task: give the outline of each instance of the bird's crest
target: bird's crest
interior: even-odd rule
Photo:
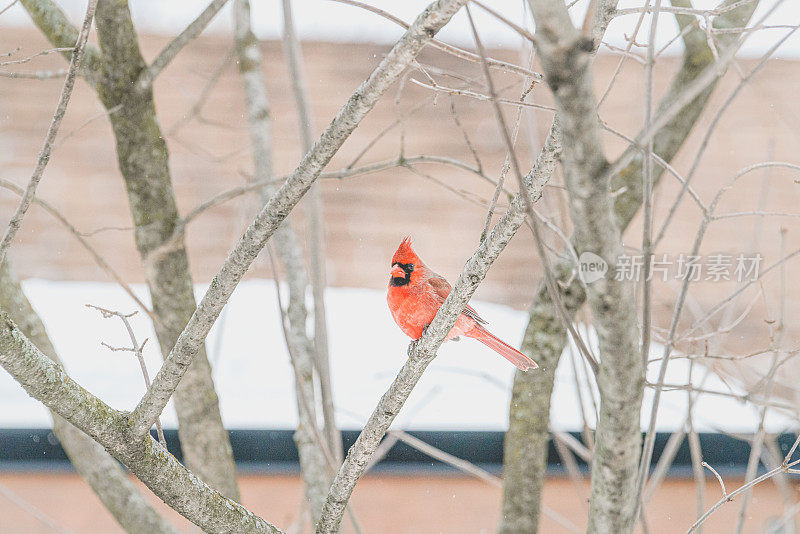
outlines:
[[[411,236],[408,236],[403,239],[395,253],[392,259],[392,264],[396,263],[411,264],[421,264],[419,258],[413,249]]]

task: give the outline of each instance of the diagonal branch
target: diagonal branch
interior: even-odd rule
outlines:
[[[336,468],[326,440],[322,439],[317,422],[318,395],[315,387],[313,343],[307,333],[308,312],[306,306],[308,279],[301,246],[292,227],[290,218],[278,227],[272,239],[285,272],[289,288],[289,302],[286,312],[288,323],[283,322],[286,342],[294,374],[298,416],[298,423],[294,438],[297,448],[312,521],[316,521]],[[249,0],[234,0],[235,38],[240,71],[245,90],[255,173],[252,180],[264,183],[260,188],[261,201],[266,203],[275,192],[276,184],[270,182],[274,177],[272,146],[272,123],[268,96],[262,73],[262,58],[257,41],[251,30]],[[273,276],[277,282],[277,269],[273,268]],[[326,462],[331,458],[331,466]]]
[[[148,67],[142,71],[137,82],[137,88],[141,91],[148,89],[160,73],[177,55],[188,43],[199,35],[208,25],[214,17],[228,1],[226,0],[212,0],[212,2],[176,37],[162,50]]]
[[[56,413],[51,411],[53,419],[53,432],[59,440],[75,469],[88,484],[117,522],[130,534],[151,534],[156,533],[177,534],[176,530],[154,510],[117,461],[104,450],[102,446]],[[42,322],[27,299],[9,263],[5,261],[0,266],[0,308],[7,310],[11,318],[18,324],[20,329],[48,357],[60,365],[57,354]]]
[[[488,65],[496,70],[513,72],[525,76],[529,76],[538,82],[542,80],[542,75],[514,64],[491,58],[487,58]],[[454,56],[472,62],[481,62],[479,55],[446,43],[436,39],[431,39],[430,45]],[[355,0],[331,0],[333,1],[361,8],[376,14],[406,29],[410,26],[407,23],[385,11],[368,4]]]
[[[531,198],[527,195],[522,195],[526,213],[530,221],[530,225],[536,245],[538,254],[543,266],[545,274],[545,280],[549,290],[551,299],[576,345],[590,366],[595,375],[598,370],[598,364],[585,345],[582,339],[577,333],[559,295],[556,281],[547,255],[538,220],[535,214]],[[480,57],[484,60],[482,64],[497,122],[503,136],[512,166],[518,181],[520,191],[526,191],[526,185],[507,126],[498,102],[497,94],[486,60],[486,52],[480,39],[470,11],[467,6],[467,13],[473,35]]]
[[[134,432],[139,435],[146,433],[164,408],[229,297],[261,249],[305,193],[340,147],[389,87],[397,80],[408,65],[438,30],[445,25],[466,0],[437,0],[422,13],[369,77],[358,88],[287,180],[266,204],[228,256],[155,379],[152,386],[132,414]]]
[[[74,45],[68,70],[55,112],[45,137],[35,168],[17,209],[11,219],[0,243],[0,263],[4,260],[9,246],[20,227],[23,219],[35,195],[37,187],[49,161],[52,148],[72,93],[83,55],[97,4],[97,0],[91,0],[88,5],[83,23]]]
[[[181,239],[169,254],[157,256],[150,254],[172,236],[173,229],[180,219],[169,167],[169,152],[158,121],[152,90],[138,91],[135,82],[146,67],[128,3],[122,1],[104,0],[98,4],[96,23],[99,46],[103,52],[102,81],[97,94],[106,110],[119,109],[108,116],[113,129],[118,166],[124,182],[134,228],[135,243],[144,267],[145,278],[151,296],[154,327],[163,358],[174,344],[196,307],[192,277],[185,245]],[[178,417],[178,430],[185,461],[197,475],[231,499],[239,499],[239,491],[231,445],[223,424],[210,365],[202,345],[183,382],[174,395],[175,407]]]
[[[366,470],[382,439],[427,367],[434,358],[445,337],[496,259],[523,223],[525,218],[525,206],[521,195],[517,193],[508,209],[468,261],[450,293],[421,338],[410,345],[408,359],[387,391],[380,400],[348,454],[331,488],[317,527],[317,534],[337,533],[346,504],[359,478]],[[546,183],[552,175],[556,161],[561,153],[561,141],[559,131],[551,131],[533,169],[524,179],[528,187],[527,193],[533,202],[539,199]]]
[[[522,345],[523,352],[537,358],[543,371],[535,374],[516,373],[509,412],[509,430],[506,434],[504,457],[504,490],[501,532],[537,531],[540,505],[546,462],[551,394],[555,377],[554,373],[566,344],[566,332],[551,303],[547,287],[541,282],[529,312],[529,320]],[[714,61],[703,31],[693,24],[693,17],[678,15],[679,26],[691,29],[681,33],[684,44],[683,61],[658,107],[659,112],[668,107],[682,91]],[[692,130],[698,118],[703,111],[718,79],[682,108],[654,137],[654,152],[665,161],[672,161]],[[642,206],[642,177],[643,157],[640,149],[631,149],[633,159],[615,179],[611,189],[623,192],[616,197],[614,207],[617,222],[624,231]],[[569,313],[572,317],[585,304],[586,296],[578,278],[573,276],[574,264],[568,259],[555,262],[554,267],[559,279],[559,290]],[[740,27],[745,26],[757,2],[751,2],[714,20],[714,25]],[[653,181],[656,185],[663,173],[663,167],[655,167]],[[673,5],[692,7],[688,2],[673,0]],[[736,0],[726,0],[725,5],[741,4]]]
[[[238,532],[280,534],[280,530],[207,485],[179,462],[149,435],[132,438],[128,414],[112,408],[83,388],[66,373],[63,368],[40,352],[19,329],[5,310],[0,309],[0,364],[28,393],[91,437],[122,463],[169,506],[207,532]]]
[[[626,151],[610,165],[606,173],[611,178],[620,172],[640,153],[637,147],[646,146],[653,137],[680,113],[682,109],[704,93],[709,87],[713,86],[726,71],[745,39],[744,35],[729,46],[725,50],[717,59],[706,67],[703,72],[692,79],[672,100],[669,104],[662,107],[650,123],[649,127],[641,132],[635,139],[632,147]],[[745,6],[750,2],[744,2]]]
[[[19,0],[35,23],[55,47],[72,50],[78,40],[79,30],[72,25],[66,15],[53,0]],[[102,54],[94,47],[87,44],[84,51],[84,57],[79,72],[93,88],[97,88],[101,77],[102,67]],[[70,59],[71,55],[67,52],[61,52],[66,59]],[[47,73],[37,73],[35,77],[40,77]]]
[[[95,249],[86,238],[86,235],[80,232],[68,221],[66,217],[51,204],[39,197],[35,197],[32,201],[57,220],[67,229],[92,257],[99,267],[122,288],[125,293],[147,314],[152,317],[152,312],[136,295],[131,288],[122,278]],[[12,182],[4,179],[0,179],[0,187],[7,189],[19,195],[23,194],[24,190]]]

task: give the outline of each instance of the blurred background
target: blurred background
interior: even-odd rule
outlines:
[[[725,188],[699,254],[758,255],[770,275],[744,288],[740,280],[701,280],[691,285],[680,327],[695,331],[678,344],[682,358],[669,368],[668,384],[702,383],[712,394],[695,399],[695,423],[709,461],[734,488],[744,480],[751,436],[761,425],[779,447],[789,448],[797,423],[800,295],[794,251],[800,248],[800,175],[795,168],[763,166],[732,180],[748,166],[766,161],[796,163],[800,131],[800,32],[791,36],[765,61],[765,53],[800,21],[800,4],[765,0],[751,18],[766,28],[751,32],[672,165],[683,177],[693,168],[692,192],[707,206]],[[384,301],[390,258],[402,238],[409,234],[426,263],[453,282],[479,242],[494,185],[479,175],[498,177],[507,152],[488,101],[420,86],[429,71],[445,86],[460,87],[481,76],[481,65],[426,48],[414,69],[370,113],[327,167],[327,172],[377,164],[378,171],[322,181],[333,392],[346,443],[352,441],[405,358],[406,338],[394,327]],[[469,475],[402,442],[358,486],[352,504],[365,532],[491,532],[500,519],[502,448],[513,368],[469,340],[445,345],[395,425],[487,471],[484,478]],[[297,425],[290,366],[282,336],[270,261],[264,256],[252,267],[207,342],[225,425],[230,430],[240,471],[244,505],[286,529],[297,523],[303,491],[290,431]],[[137,309],[64,224],[39,205],[33,205],[9,254],[30,300],[43,319],[70,375],[117,409],[132,409],[143,390],[134,357],[108,351],[99,344],[124,345],[128,336],[118,324],[85,307],[89,303],[128,313]],[[253,172],[244,94],[232,46],[232,13],[227,5],[159,76],[154,86],[157,115],[168,147],[175,196],[182,216],[215,196],[245,184]],[[37,197],[52,206],[148,304],[144,270],[134,245],[132,222],[107,113],[90,87],[79,79]],[[0,532],[115,532],[121,529],[65,461],[49,428],[49,413],[4,374],[0,382]],[[333,1],[295,1],[295,18],[303,48],[314,133],[318,135],[403,31],[375,12]],[[23,187],[28,180],[61,90],[62,78],[17,79],[7,73],[56,71],[67,66],[63,58],[51,52],[19,64],[3,64],[0,79],[0,179]],[[524,227],[501,255],[476,293],[474,305],[501,337],[518,347],[543,272],[530,232]],[[594,62],[595,94],[599,97],[614,83],[598,110],[604,124],[632,139],[644,121],[644,44],[624,52],[639,12],[616,16]],[[302,156],[295,103],[283,50],[280,2],[257,0],[251,4],[271,109],[276,175],[290,174]],[[193,219],[185,236],[198,298],[261,203],[251,193],[214,206]],[[577,479],[551,444],[542,533],[583,529],[589,483],[585,461],[577,457]],[[648,503],[650,533],[684,531],[696,501],[687,443],[682,443],[666,480]],[[682,183],[666,174],[656,189],[655,228],[670,220],[655,251],[672,261],[690,252],[703,215],[689,194],[671,211]],[[586,425],[594,427],[593,387],[574,359],[561,358],[552,407],[551,429],[578,438]],[[206,6],[204,2],[135,1],[130,5],[145,60],[149,61]],[[18,3],[0,15],[0,53],[19,60],[53,48]],[[768,483],[756,487],[744,531],[766,532],[798,497],[796,482]],[[492,58],[527,66],[531,54],[518,34],[484,11],[475,10],[477,24]],[[654,101],[658,102],[681,63],[682,46],[674,16],[660,15]],[[525,170],[533,164],[553,118],[550,109],[523,109],[516,149]],[[680,284],[672,276],[653,283],[654,358],[660,358]],[[672,433],[683,428],[689,395],[677,387],[665,394],[657,426],[656,461]],[[558,169],[536,209],[566,236],[572,231]],[[778,330],[784,357],[768,392],[768,414],[743,397],[768,373]],[[442,41],[472,49],[472,38],[463,11],[439,34]],[[410,22],[427,3],[371,0],[367,3]],[[729,505],[707,522],[706,532],[731,532],[736,523],[739,506]],[[494,73],[503,96],[516,102],[523,87],[519,74]],[[522,26],[532,27],[523,2],[506,1],[493,7]],[[20,198],[7,188],[0,190],[0,222],[5,226]],[[622,136],[607,132],[603,140],[611,161],[628,146]],[[638,216],[624,234],[632,255],[641,245],[642,225]],[[535,85],[527,101],[551,109],[552,97],[544,83]],[[80,22],[86,2],[59,1],[75,25]],[[140,338],[155,338],[145,315],[131,319]],[[152,342],[144,354],[153,375],[161,362],[157,344]],[[292,215],[292,223],[302,236],[306,211],[304,201]],[[190,524],[149,495],[183,532]],[[721,492],[711,475],[705,482],[710,506]],[[163,417],[170,441],[176,440],[173,408]],[[578,2],[570,11],[576,24],[583,20],[587,2]],[[556,231],[546,239],[556,252],[564,246]],[[652,395],[648,390],[642,416],[645,429]],[[722,303],[725,309],[708,320],[695,323]],[[712,9],[716,3],[696,1],[695,9]],[[403,157],[408,166],[379,165]],[[620,9],[641,7],[641,2],[620,2]],[[508,105],[507,115],[512,122],[517,108]],[[638,35],[645,41],[648,17]],[[498,215],[509,205],[501,196]]]

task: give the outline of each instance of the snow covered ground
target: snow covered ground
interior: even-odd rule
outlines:
[[[403,33],[399,26],[363,9],[329,0],[294,0],[296,23],[301,39],[321,41],[392,43]],[[208,4],[208,0],[165,2],[158,0],[138,0],[131,3],[135,23],[140,31],[173,35],[183,29]],[[281,37],[282,19],[279,0],[252,0],[254,30],[260,39],[276,39]],[[484,42],[491,47],[517,47],[521,37],[476,6],[473,12]],[[800,1],[763,0],[759,5],[752,22],[769,13],[762,23],[767,26],[800,24]],[[362,0],[367,3],[410,22],[429,4],[431,0]],[[753,32],[739,53],[743,57],[760,57],[787,29],[783,27]],[[474,44],[463,9],[440,34],[440,38],[451,43],[468,46]],[[631,35],[638,17],[635,13],[615,18],[607,33],[607,41],[614,46],[625,46],[624,34]],[[496,0],[490,5],[506,17],[517,22],[527,20],[521,0]],[[0,17],[0,26],[32,26],[31,22],[21,5],[17,4]],[[659,19],[657,42],[659,49],[677,34],[677,26],[673,16],[664,16]],[[230,35],[232,24],[230,1],[209,27],[208,31]],[[800,58],[800,32],[797,32],[776,52],[775,57]],[[73,20],[80,21],[86,6],[86,0],[57,0]],[[577,25],[583,20],[588,0],[581,0],[569,11]],[[694,8],[710,9],[718,5],[719,0],[694,0]],[[646,18],[639,32],[637,41],[645,43],[650,19]],[[622,0],[619,4],[620,9],[642,6],[643,0]],[[681,48],[679,40],[667,52],[678,53]]]
[[[241,283],[207,341],[224,420],[228,428],[259,429],[291,429],[296,423],[293,380],[280,326],[274,283],[270,280],[252,280]],[[117,285],[109,283],[27,280],[23,287],[44,321],[60,355],[72,377],[116,409],[132,409],[145,389],[137,361],[130,353],[111,352],[99,343],[125,347],[131,344],[119,319],[103,319],[97,311],[85,307],[87,303],[128,313],[136,307]],[[404,361],[408,340],[395,326],[386,306],[384,291],[332,287],[327,292],[333,383],[339,422],[346,429],[360,428]],[[475,340],[465,339],[445,344],[398,417],[396,428],[443,430],[504,430],[507,426],[509,394],[514,367]],[[752,432],[758,421],[755,410],[737,401],[714,395],[703,395],[697,403],[695,424],[698,431]],[[44,427],[50,424],[48,412],[21,389],[8,374],[0,369],[0,427]],[[566,354],[559,365],[552,409],[553,426],[562,430],[580,430],[582,421],[570,355]],[[518,346],[526,321],[526,314],[500,305],[477,302],[473,303],[497,335]],[[686,413],[686,391],[664,392],[657,429],[667,431],[681,427]],[[153,376],[161,362],[153,332],[142,312],[131,319],[139,341],[150,338],[144,353]],[[684,383],[689,369],[685,359],[671,363],[666,383]],[[788,420],[774,415],[768,419],[768,430],[777,432],[791,428]],[[729,391],[713,374],[704,383],[706,389]],[[177,426],[171,405],[163,419],[165,426]],[[584,384],[584,410],[594,413]],[[642,421],[645,426],[651,398],[648,394]],[[136,285],[135,290],[147,302],[145,287]],[[695,369],[695,384],[703,380],[704,371]],[[656,365],[650,367],[650,381],[655,381]],[[206,286],[197,286],[198,297],[202,295]],[[653,355],[660,354],[661,347],[653,346]]]

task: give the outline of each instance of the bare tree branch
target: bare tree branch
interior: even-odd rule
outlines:
[[[295,376],[296,396],[298,411],[298,426],[293,438],[298,449],[306,496],[313,523],[317,520],[336,466],[328,466],[326,455],[334,454],[327,448],[327,442],[318,440],[317,415],[318,402],[314,378],[313,343],[307,336],[307,320],[306,297],[308,286],[308,279],[301,246],[290,224],[290,217],[278,227],[273,236],[273,240],[285,272],[289,286],[288,325],[285,325],[285,338]],[[250,28],[250,5],[248,0],[235,0],[235,36],[237,53],[246,95],[255,173],[254,180],[261,182],[260,195],[263,203],[267,203],[275,191],[272,151],[272,127],[269,104],[262,73],[262,60],[257,41]],[[277,270],[274,275],[277,281]]]
[[[545,279],[553,302],[566,327],[575,343],[596,375],[598,368],[598,364],[595,358],[588,350],[582,339],[577,333],[561,301],[556,282],[546,250],[537,215],[533,206],[533,201],[528,194],[522,194],[523,203],[535,241],[539,257],[545,272]],[[527,185],[520,166],[513,143],[498,101],[497,94],[486,59],[486,52],[480,39],[470,11],[468,5],[466,9],[475,43],[483,62],[484,74],[490,94],[490,100],[494,109],[495,117],[504,140],[509,158],[517,178],[519,191],[527,193]]]
[[[514,198],[509,208],[466,264],[452,290],[421,338],[410,345],[408,361],[401,369],[388,390],[380,400],[356,441],[350,449],[329,493],[317,530],[317,534],[337,532],[344,509],[360,476],[364,473],[381,441],[424,371],[433,359],[447,334],[493,263],[523,223],[525,216],[524,201],[518,193]],[[561,152],[560,135],[551,131],[533,169],[525,178],[531,201],[538,200]]]
[[[638,486],[643,487],[653,452],[655,437],[655,425],[661,397],[661,387],[664,383],[669,359],[676,340],[675,336],[689,286],[690,280],[686,279],[682,284],[674,309],[667,339],[664,346],[662,359],[660,363],[657,383],[650,412],[650,419],[645,440],[639,468]],[[704,212],[698,231],[695,238],[691,254],[697,254],[706,230],[713,219],[714,212],[718,203],[725,192],[743,175],[760,167],[756,165],[740,170],[731,181],[729,185],[718,192],[709,206]],[[727,52],[732,49],[738,49],[741,43],[741,38],[736,45],[731,45]],[[771,55],[777,47],[777,45],[768,51],[767,58]],[[683,192],[688,184],[688,178],[684,183]],[[762,271],[761,277],[768,271]],[[724,107],[732,101],[729,99]],[[791,31],[796,31],[797,27]],[[734,93],[738,93],[738,88]]]
[[[435,39],[431,39],[430,45],[461,59],[474,62],[481,62],[480,57],[473,53]],[[350,5],[361,8],[376,14],[408,30],[409,25],[402,20],[380,9],[368,4],[355,0],[331,0],[333,1]],[[490,58],[486,60],[492,68],[500,70],[513,72],[525,76],[529,76],[538,81],[542,81],[542,75],[514,64]]]
[[[8,5],[1,10],[0,11],[0,15],[1,15],[16,4],[19,0],[12,0]]]
[[[311,258],[310,264],[314,317],[314,361],[319,381],[324,428],[329,450],[333,453],[338,463],[342,462],[342,446],[341,435],[336,426],[329,361],[326,305],[325,307],[326,267],[325,239],[323,226],[322,184],[316,183],[309,189],[308,198],[307,232]],[[302,50],[294,28],[291,0],[283,0],[284,28],[284,48],[288,63],[297,107],[303,151],[307,152],[311,149],[313,142],[312,121],[303,68]]]
[[[100,312],[104,318],[118,317],[123,323],[129,336],[132,346],[131,348],[121,347],[114,347],[102,341],[101,344],[113,352],[133,352],[137,358],[141,369],[145,384],[145,388],[149,389],[151,383],[145,360],[144,361],[143,351],[148,339],[139,344],[129,320],[127,320],[138,312],[135,311],[127,315],[119,312],[110,310],[86,303],[87,307],[92,308]],[[160,419],[156,419],[156,427],[158,440],[162,446],[166,449],[167,445]]]
[[[85,17],[73,49],[69,67],[57,105],[38,157],[37,163],[18,206],[11,219],[0,243],[0,263],[4,260],[9,246],[20,227],[23,219],[35,195],[37,187],[42,178],[45,168],[49,161],[52,148],[72,93],[85,48],[98,0],[89,0]]]
[[[60,69],[58,70],[44,70],[40,71],[20,72],[0,71],[0,77],[3,77],[13,79],[27,79],[44,80],[63,77],[68,73],[68,69]]]
[[[35,23],[55,47],[66,49],[72,49],[78,40],[79,30],[72,25],[67,17],[57,4],[52,0],[19,0]],[[97,88],[101,74],[101,66],[102,58],[100,52],[91,45],[86,45],[79,72],[93,88]],[[68,60],[71,56],[66,51],[61,54]],[[37,73],[37,77],[44,75],[44,73]]]
[[[735,490],[729,493],[725,491],[725,487],[721,477],[711,466],[704,462],[702,463],[713,472],[721,484],[723,492],[722,498],[718,501],[697,520],[685,533],[688,534],[697,531],[708,518],[726,503],[733,501],[736,496],[749,490],[756,485],[766,480],[768,480],[782,473],[793,472],[797,472],[797,469],[790,468],[800,463],[800,460],[789,461],[795,448],[793,448],[790,452],[784,459],[782,464],[768,471],[762,475],[741,486]]]
[[[588,532],[629,532],[633,529],[636,498],[634,494],[641,436],[639,418],[644,386],[644,365],[639,353],[639,333],[632,282],[607,277],[588,286],[587,295],[597,330],[600,353],[600,365],[597,379],[601,400],[592,467],[592,485]],[[570,199],[570,209],[577,253],[591,252],[612,266],[623,252],[620,231],[614,219],[610,177],[606,171],[609,165],[602,148],[600,123],[597,117],[588,52],[593,49],[593,43],[574,28],[564,4],[540,0],[529,0],[537,27],[538,49],[548,83],[556,99],[564,138],[564,176]]]
[[[227,2],[227,0],[212,0],[210,4],[175,38],[164,48],[147,68],[143,70],[137,81],[138,90],[143,91],[149,88],[155,79],[160,73],[177,55],[188,43],[199,35],[204,30],[214,17]]]
[[[263,208],[241,238],[224,263],[155,379],[153,385],[132,414],[134,431],[139,434],[145,433],[162,411],[229,297],[260,250],[308,189],[339,148],[363,118],[374,106],[382,94],[399,78],[403,71],[425,44],[452,16],[463,4],[465,0],[440,0],[430,5],[417,19],[365,82],[358,88],[292,174]]]
[[[722,53],[717,60],[709,64],[703,72],[698,75],[679,92],[668,106],[661,107],[650,124],[650,128],[641,132],[635,140],[635,146],[645,146],[653,136],[675,117],[685,106],[702,94],[720,78],[734,59],[736,53],[744,42],[744,38],[739,38]],[[622,171],[638,153],[638,149],[626,151],[609,166],[607,174],[612,177]]]
[[[556,368],[566,344],[566,332],[551,303],[547,287],[541,282],[530,310],[530,317],[522,345],[522,351],[540,362],[541,373],[516,373],[510,406],[509,427],[505,441],[503,516],[501,532],[535,531],[538,527],[539,509],[544,476],[550,412],[550,400]],[[664,160],[671,161],[685,141],[705,107],[717,80],[682,108],[655,136],[654,152]],[[668,107],[690,82],[699,75],[714,61],[702,31],[695,26],[683,36],[685,49],[681,68],[675,75],[659,106],[659,112]],[[611,189],[624,192],[615,198],[614,206],[617,223],[624,229],[628,226],[642,205],[642,155],[639,149],[631,149],[633,159],[614,181]],[[572,260],[560,260],[554,267],[565,306],[573,316],[585,302],[585,292],[574,272]],[[740,26],[746,23],[757,3],[751,3],[719,19],[714,24]],[[660,167],[655,169],[653,181],[656,185],[664,171]],[[679,24],[684,27],[691,24],[691,17],[679,18]]]
[[[40,51],[35,54],[19,59],[4,61],[0,61],[0,66],[5,66],[13,64],[22,64],[27,63],[38,57],[51,54],[55,52],[72,52],[74,49],[74,47],[68,47],[64,48],[54,48]]]
[[[110,407],[78,384],[57,364],[40,352],[17,327],[5,310],[0,309],[0,363],[22,386],[29,394],[87,434],[127,467],[159,497],[179,513],[207,532],[239,532],[280,534],[281,531],[209,486],[180,463],[149,435],[132,436],[129,415]]]
[[[80,232],[68,221],[64,215],[48,202],[36,196],[33,201],[62,224],[89,253],[100,268],[119,285],[128,296],[146,313],[152,317],[152,312],[136,295],[132,289],[96,250],[88,241],[85,235]],[[19,195],[23,194],[24,190],[12,182],[0,178],[0,186],[13,192]]]
[[[653,200],[654,146],[655,140],[652,136],[648,141],[644,161],[642,177],[642,197],[643,201],[642,214],[643,219],[642,238],[643,271],[649,274],[652,261],[653,243],[652,229],[653,225]],[[648,39],[647,60],[645,67],[645,106],[643,130],[648,131],[652,120],[655,59],[655,42],[658,26],[658,19],[662,5],[662,0],[655,0]],[[642,361],[646,363],[649,356],[651,337],[651,308],[652,292],[651,277],[645,276],[642,281],[641,348]],[[643,486],[637,488],[637,492],[642,494],[644,490]],[[641,503],[641,497],[636,501]]]
[[[101,0],[98,4],[96,24],[99,44],[102,51],[102,79],[98,95],[105,108],[110,110],[122,104],[118,111],[109,115],[115,138],[118,163],[125,185],[134,226],[135,243],[143,264],[145,277],[151,296],[155,332],[164,358],[189,319],[195,307],[194,286],[183,241],[168,254],[158,255],[151,253],[172,237],[174,227],[180,219],[171,180],[168,150],[157,119],[152,89],[138,91],[136,82],[146,67],[127,3],[110,0]],[[222,423],[218,399],[205,349],[202,347],[180,388],[175,393],[175,403],[183,454],[188,466],[201,478],[230,498],[239,499],[239,490],[229,437]]]
[[[80,475],[88,484],[117,522],[130,534],[147,534],[154,533],[177,534],[173,526],[156,512],[128,477],[117,461],[106,452],[103,447],[52,410],[53,431],[61,443],[72,464]],[[60,366],[60,361],[44,326],[22,291],[19,282],[6,260],[0,266],[0,309],[6,310],[22,331],[49,358]]]
[[[114,129],[121,172],[125,178],[136,231],[137,248],[145,261],[145,271],[153,302],[154,323],[162,350],[173,345],[195,306],[192,283],[182,239],[168,255],[155,257],[150,263],[148,255],[170,237],[178,216],[167,163],[167,150],[156,119],[151,90],[139,92],[135,83],[145,66],[126,3],[102,0],[98,3],[97,26],[102,55],[93,49],[87,49],[85,62],[90,69],[81,71],[97,92],[107,110],[118,109],[109,115]],[[218,402],[205,352],[201,349],[201,355],[176,395],[180,435],[186,460],[204,478],[230,496],[238,497],[238,488],[230,444],[219,414]],[[23,0],[23,4],[37,25],[55,46],[67,46],[64,41],[76,33],[61,10],[51,0]]]

